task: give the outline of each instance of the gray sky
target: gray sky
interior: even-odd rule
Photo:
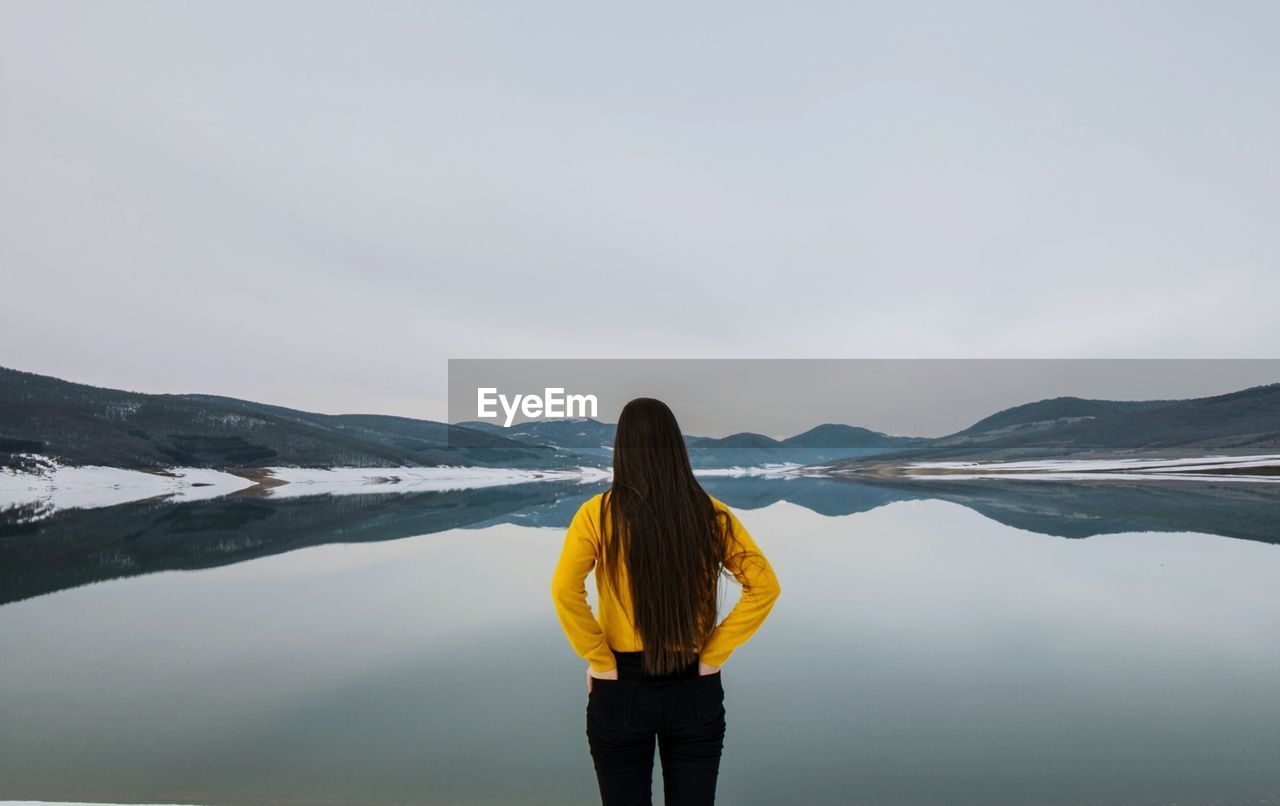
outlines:
[[[373,411],[444,419],[447,357],[1196,357],[1274,357],[1280,340],[1277,204],[1280,143],[1280,4],[1266,2],[856,3],[338,3],[0,2],[0,250],[5,304],[0,323],[0,365],[140,391],[220,393],[319,411]]]

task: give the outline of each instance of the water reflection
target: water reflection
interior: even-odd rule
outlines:
[[[205,803],[592,803],[596,795],[583,730],[582,663],[571,653],[551,610],[547,586],[568,518],[595,486],[534,484],[511,488],[417,495],[139,504],[54,516],[31,530],[2,537],[4,598],[0,621],[0,796],[29,799]],[[1030,483],[852,484],[828,480],[710,479],[706,487],[736,508],[771,558],[785,589],[769,622],[725,667],[729,731],[721,785],[722,801],[735,804],[824,803],[1272,803],[1280,793],[1280,611],[1273,596],[1280,568],[1274,493],[1235,486],[1124,487]],[[1090,540],[1048,539],[1028,530]]]
[[[541,482],[473,490],[277,499],[243,496],[175,504],[153,499],[94,510],[65,510],[43,520],[29,521],[16,512],[0,522],[0,604],[98,581],[160,571],[208,568],[328,543],[374,542],[461,528],[480,528],[501,523],[564,528],[583,499],[603,490],[607,485]],[[1034,482],[1010,480],[955,481],[925,480],[858,482],[817,478],[707,478],[702,483],[712,493],[737,509],[753,510],[784,501],[832,518],[866,512],[895,502],[934,499],[959,503],[997,522],[1040,534],[1076,538],[1123,532],[1194,532],[1275,543],[1280,541],[1280,490],[1269,484],[1169,482]]]

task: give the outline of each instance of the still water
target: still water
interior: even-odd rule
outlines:
[[[5,525],[0,532],[0,798],[174,803],[309,803],[588,804],[597,800],[585,736],[585,663],[573,654],[554,617],[548,586],[567,520],[597,486],[546,483],[459,492],[130,504]],[[722,803],[1016,804],[1280,803],[1280,485],[969,482],[867,485],[816,479],[707,479],[708,490],[735,508],[775,567],[784,590],[768,622],[724,667],[728,732],[720,786]]]

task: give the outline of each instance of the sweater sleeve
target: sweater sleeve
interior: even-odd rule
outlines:
[[[747,641],[762,625],[780,594],[780,586],[771,565],[751,536],[726,506],[733,528],[733,540],[729,540],[724,563],[742,586],[741,598],[722,622],[715,628],[702,648],[699,659],[708,665],[721,666],[728,658],[734,649]]]
[[[604,672],[616,668],[616,659],[606,641],[604,634],[587,601],[585,579],[597,563],[599,536],[592,508],[598,504],[598,499],[594,498],[580,506],[567,531],[561,554],[553,575],[551,593],[559,621],[570,643],[578,654],[588,660],[593,671]]]

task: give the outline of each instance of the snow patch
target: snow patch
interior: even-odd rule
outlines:
[[[104,507],[157,497],[176,502],[201,500],[223,496],[253,486],[254,482],[229,473],[201,468],[177,468],[154,472],[99,466],[67,466],[45,456],[24,455],[39,467],[33,472],[0,468],[0,512],[17,508],[30,508],[33,512],[31,519],[37,519],[64,509],[84,509]]]
[[[461,490],[546,481],[577,481],[584,484],[607,478],[607,473],[597,468],[582,467],[569,469],[547,470],[442,466],[432,467],[357,468],[352,467],[325,469],[301,468],[270,468],[266,470],[273,478],[287,483],[268,489],[267,496],[274,498],[291,498],[313,495],[347,495],[377,493],[399,493]]]
[[[802,465],[793,463],[781,463],[742,467],[738,466],[728,468],[703,468],[694,470],[695,476],[710,477],[728,477],[735,478],[750,477],[774,479],[794,478],[800,476],[798,472]]]
[[[1280,465],[1280,454],[1246,456],[1216,456],[1170,459],[1160,458],[1108,459],[1081,460],[1061,459],[1003,462],[916,462],[905,467],[907,477],[955,480],[1004,478],[1054,480],[1144,480],[1173,478],[1195,480],[1258,482],[1280,482],[1280,476],[1211,473],[1206,471],[1222,469],[1242,470]]]

